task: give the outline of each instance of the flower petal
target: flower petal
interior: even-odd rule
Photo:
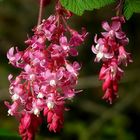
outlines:
[[[93,44],[91,48],[91,49],[94,54],[97,54],[98,52],[98,51],[94,46]]]
[[[117,21],[113,21],[111,27],[112,30],[117,31],[121,28],[121,23]]]
[[[111,28],[110,27],[108,23],[109,22],[104,21],[103,23],[102,21],[102,28],[107,31],[110,31]]]
[[[78,55],[78,51],[74,48],[71,48],[70,51],[69,51],[71,56],[77,56]]]

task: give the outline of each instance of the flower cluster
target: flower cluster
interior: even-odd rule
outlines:
[[[128,43],[129,41],[124,32],[123,32],[121,27],[123,23],[125,23],[124,17],[113,17],[112,19],[112,23],[109,25],[106,21],[102,23],[102,28],[106,31],[101,33],[102,34],[102,38],[97,39],[97,34],[94,39],[96,46],[93,45],[92,48],[92,52],[97,55],[96,56],[94,61],[98,63],[101,59],[103,63],[99,76],[99,80],[103,80],[103,83],[102,88],[105,94],[104,93],[103,99],[105,99],[111,103],[118,95],[117,96],[118,88],[118,82],[122,77],[124,72],[123,71],[120,67],[122,64],[126,67],[129,62],[132,62],[132,60],[129,53],[126,52],[125,47]]]
[[[38,127],[42,121],[41,116],[45,117],[48,123],[49,130],[55,132],[60,130],[63,126],[64,119],[63,114],[65,110],[65,104],[66,100],[72,99],[78,91],[77,92],[75,88],[77,84],[78,76],[81,65],[76,61],[72,63],[68,60],[68,56],[77,56],[78,54],[76,47],[82,44],[87,34],[85,30],[80,34],[76,31],[72,29],[66,24],[66,20],[71,16],[71,13],[59,5],[56,8],[56,14],[51,16],[47,19],[42,21],[42,23],[33,29],[34,33],[32,37],[27,39],[25,43],[27,47],[25,51],[19,51],[18,48],[11,47],[7,54],[9,61],[13,66],[22,70],[20,74],[15,78],[10,74],[8,78],[10,82],[9,90],[13,103],[11,104],[6,101],[5,103],[8,108],[8,114],[16,117],[20,120],[19,131],[20,135],[22,136],[23,140],[32,140]],[[69,39],[66,35],[68,31],[70,34]]]

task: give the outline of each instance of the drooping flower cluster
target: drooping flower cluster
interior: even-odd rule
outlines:
[[[72,63],[68,60],[68,56],[77,56],[78,54],[76,47],[82,44],[87,34],[85,30],[80,34],[76,31],[72,29],[66,24],[66,20],[71,16],[70,12],[57,5],[56,10],[56,14],[50,16],[47,20],[43,20],[42,23],[33,29],[34,35],[26,40],[25,43],[27,47],[25,51],[19,51],[18,48],[11,47],[7,54],[9,61],[14,67],[22,69],[21,73],[14,79],[11,73],[8,78],[10,82],[10,86],[9,90],[13,103],[5,102],[6,106],[9,108],[8,113],[10,115],[15,116],[20,119],[19,132],[21,136],[22,136],[23,140],[30,140],[34,139],[35,133],[38,127],[42,121],[41,116],[45,116],[48,123],[49,130],[55,132],[60,130],[63,126],[64,119],[63,115],[65,108],[65,104],[66,100],[72,99],[78,91],[77,92],[75,88],[77,84],[78,76],[80,68],[80,64],[76,61]],[[69,32],[71,36],[68,38],[65,33]]]
[[[122,64],[126,67],[129,62],[132,62],[132,60],[129,53],[126,52],[125,47],[128,43],[129,41],[125,34],[122,30],[122,24],[125,23],[124,17],[113,17],[112,19],[112,23],[109,25],[106,21],[102,23],[102,28],[106,31],[101,33],[102,34],[102,38],[97,39],[97,34],[94,39],[96,46],[93,45],[92,48],[92,52],[97,55],[96,56],[94,61],[98,63],[101,59],[103,63],[99,76],[99,80],[103,80],[103,83],[102,88],[104,92],[104,94],[103,98],[111,103],[118,95],[117,96],[118,88],[118,83],[121,78],[122,78],[124,71],[120,68]]]

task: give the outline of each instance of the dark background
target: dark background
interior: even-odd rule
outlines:
[[[65,121],[63,130],[59,133],[54,133],[48,132],[47,124],[43,123],[38,132],[36,140],[65,140],[63,139],[72,140],[139,140],[140,138],[139,131],[140,133],[140,44],[140,14],[134,14],[129,21],[127,21],[123,28],[130,40],[127,50],[132,53],[132,57],[134,62],[129,65],[125,70],[125,74],[122,80],[119,85],[119,98],[111,105],[107,103],[101,99],[103,93],[101,89],[101,82],[98,81],[98,75],[100,68],[101,64],[93,63],[95,55],[91,51],[91,46],[94,42],[93,38],[96,33],[100,34],[101,30],[102,32],[101,23],[104,19],[109,21],[111,17],[115,15],[115,11],[113,9],[116,5],[110,5],[99,10],[95,10],[91,12],[85,12],[82,17],[74,16],[69,20],[69,24],[74,28],[80,31],[81,27],[85,26],[90,33],[86,41],[83,45],[79,47],[79,56],[75,59],[82,63],[82,69],[80,73],[80,77],[79,82],[78,89],[83,89],[82,93],[77,95],[75,99],[67,105],[71,110],[65,113]],[[6,54],[9,48],[13,46],[18,46],[20,50],[26,49],[23,41],[27,39],[27,34],[32,35],[31,29],[37,24],[38,12],[38,7],[37,0],[0,0],[0,140],[13,139],[21,139],[18,135],[18,124],[17,120],[13,117],[7,115],[7,109],[4,105],[3,101],[10,100],[8,90],[9,83],[7,79],[8,74],[12,73],[16,75],[20,72],[15,68],[8,64],[8,61],[6,57]],[[53,11],[54,4],[53,3],[45,9],[45,13],[44,17],[48,17]]]

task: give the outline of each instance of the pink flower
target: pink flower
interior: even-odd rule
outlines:
[[[104,60],[112,58],[114,55],[114,53],[110,47],[107,43],[107,40],[103,38],[101,38],[97,40],[97,36],[96,35],[94,40],[96,41],[94,42],[98,44],[96,46],[92,45],[92,52],[96,54],[96,57],[94,61],[97,62],[99,62],[102,58],[103,62]]]
[[[102,23],[102,28],[108,32],[102,32],[102,34],[105,38],[109,38],[114,39],[116,38],[119,42],[120,43],[123,45],[127,45],[129,41],[127,37],[126,38],[126,34],[122,31],[121,27],[121,23],[122,24],[124,20],[123,17],[117,18],[119,17],[115,17],[111,19],[113,20],[112,21],[111,25],[107,24],[109,23],[105,21]]]
[[[115,22],[117,21],[112,22],[111,26],[107,23],[109,22],[104,21],[102,24],[102,28],[108,32],[104,32],[101,34],[105,37],[108,37],[113,38],[118,36],[116,35],[120,32],[117,31],[119,31],[121,27],[121,23],[119,22]]]
[[[17,53],[15,55],[14,52],[14,47],[13,47],[11,48],[10,48],[7,54],[7,58],[8,58],[10,63],[14,66],[19,67],[19,60],[21,59],[22,53],[23,52],[19,52],[17,48],[16,49]]]
[[[127,66],[128,64],[128,62],[133,62],[130,56],[130,53],[127,53],[122,45],[121,47],[120,45],[119,50],[118,61],[119,63],[123,63],[123,65]]]
[[[78,46],[82,44],[88,34],[85,29],[86,28],[82,28],[82,34],[80,34],[76,31],[75,30],[71,30],[72,38],[71,36],[70,43],[69,41],[70,46]]]
[[[73,75],[77,76],[78,75],[78,71],[79,71],[81,67],[80,67],[79,63],[75,61],[72,65],[71,65],[67,63],[66,66],[67,71],[71,73]]]
[[[10,105],[6,100],[5,102],[6,107],[7,106],[9,110],[8,109],[8,114],[12,116],[16,115],[16,114],[18,110],[19,103],[20,102],[16,101],[10,106]]]

